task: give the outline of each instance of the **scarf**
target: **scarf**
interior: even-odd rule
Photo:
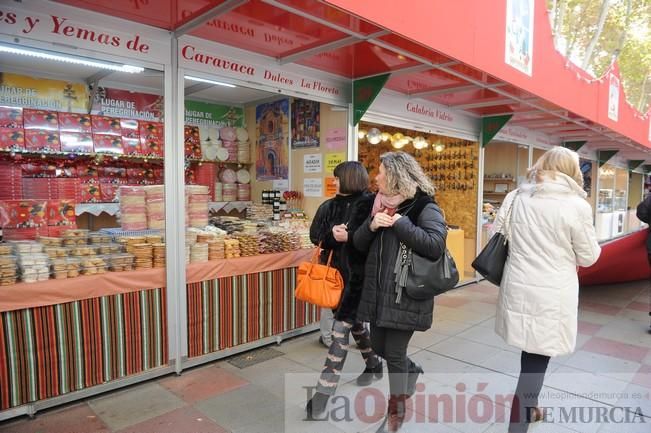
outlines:
[[[398,194],[390,196],[378,192],[376,195],[371,214],[373,216],[377,213],[386,209],[396,209],[400,204],[406,200],[404,196]]]

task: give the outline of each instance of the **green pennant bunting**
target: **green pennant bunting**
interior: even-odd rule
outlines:
[[[642,168],[645,174],[647,174],[651,172],[651,164],[646,164],[642,166]]]
[[[481,127],[481,144],[484,148],[495,136],[511,118],[514,115],[510,114],[507,115],[483,117]]]
[[[356,126],[390,77],[390,73],[353,81],[353,122]]]
[[[600,167],[607,163],[614,155],[618,153],[618,150],[599,150],[597,153],[597,158],[599,163],[599,167]]]
[[[628,164],[629,171],[633,171],[634,170],[644,163],[644,160],[630,160],[629,159]]]
[[[569,148],[570,149],[576,152],[583,146],[588,142],[586,141],[568,141],[563,143],[563,147]]]

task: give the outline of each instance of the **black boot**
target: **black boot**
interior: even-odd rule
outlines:
[[[409,368],[407,380],[407,396],[410,397],[415,393],[415,389],[418,379],[419,375],[424,373],[424,372],[421,366],[412,361],[410,361],[411,364]]]
[[[406,395],[395,396],[391,394],[388,404],[387,414],[383,422],[376,432],[377,433],[394,433],[399,432],[405,418],[406,410],[405,405]]]
[[[322,415],[326,408],[329,397],[329,395],[319,392],[315,392],[314,396],[307,402],[306,409],[307,420],[313,420],[317,419]]]
[[[373,382],[374,378],[378,380],[383,377],[383,368],[382,363],[380,360],[377,365],[372,368],[366,367],[360,376],[357,377],[356,382],[357,386],[368,386]]]

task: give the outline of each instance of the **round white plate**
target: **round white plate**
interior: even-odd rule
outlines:
[[[250,181],[250,174],[248,170],[246,169],[241,169],[237,171],[237,181],[242,184],[248,184]]]
[[[217,146],[207,146],[205,149],[205,158],[209,160],[216,160],[218,153],[219,148],[215,147]]]
[[[249,136],[248,132],[246,129],[239,127],[236,130],[237,140],[243,142],[248,140]]]
[[[228,160],[229,156],[229,153],[227,149],[222,147],[217,150],[216,158],[220,160],[220,161],[224,161]]]

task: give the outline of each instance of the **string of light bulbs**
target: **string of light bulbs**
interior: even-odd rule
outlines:
[[[399,132],[392,134],[388,132],[383,132],[374,127],[368,130],[362,129],[358,129],[358,140],[365,140],[372,145],[376,145],[382,142],[391,142],[391,145],[396,149],[403,149],[407,144],[411,143],[415,150],[419,150],[426,149],[431,145],[435,151],[440,153],[445,149],[445,145],[439,141],[432,143],[429,140],[422,136],[412,137]]]

